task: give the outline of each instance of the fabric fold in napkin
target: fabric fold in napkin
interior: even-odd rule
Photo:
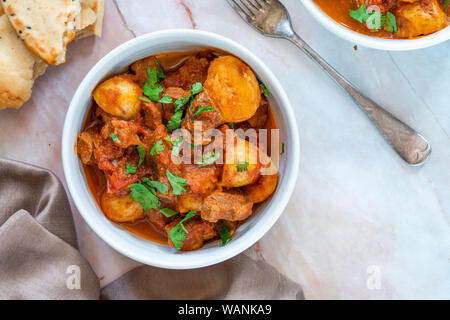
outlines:
[[[78,251],[75,232],[68,199],[64,189],[57,177],[48,170],[10,160],[0,159],[0,299],[189,299],[303,299],[303,292],[300,286],[282,275],[266,263],[253,260],[243,254],[220,264],[205,268],[190,270],[169,270],[146,266],[139,267],[129,272],[100,291],[99,280],[89,264]]]

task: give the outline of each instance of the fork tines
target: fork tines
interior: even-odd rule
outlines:
[[[270,4],[270,0],[227,0],[229,3],[241,17],[247,20],[251,20],[255,18],[258,14],[260,14],[265,7],[269,4]]]

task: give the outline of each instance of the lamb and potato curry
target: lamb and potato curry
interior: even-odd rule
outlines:
[[[83,166],[89,187],[106,217],[137,235],[156,242],[168,244],[179,250],[194,250],[202,247],[206,241],[221,239],[224,246],[236,230],[254,211],[254,204],[264,201],[275,191],[278,178],[277,172],[262,175],[262,169],[273,166],[270,156],[256,144],[236,134],[238,128],[275,129],[276,125],[267,99],[268,91],[257,79],[251,68],[238,58],[228,54],[211,50],[204,50],[195,52],[162,54],[148,57],[133,63],[125,73],[117,75],[99,84],[93,92],[94,103],[88,115],[82,132],[78,135],[76,149]],[[232,143],[219,143],[214,139],[194,140],[194,126],[200,120],[201,130],[216,129],[224,135],[231,133]],[[193,153],[189,162],[173,161],[173,157],[184,157],[186,150],[200,150],[201,162],[195,162]],[[184,136],[173,137],[171,133],[180,128],[192,133],[189,139]],[[219,155],[212,150],[223,150],[223,162],[218,162]],[[236,148],[240,142],[245,147]]]
[[[449,0],[314,0],[315,3],[328,15],[339,23],[355,31],[368,35],[386,38],[403,39],[414,38],[427,35],[438,31],[448,26],[449,22],[448,13]]]

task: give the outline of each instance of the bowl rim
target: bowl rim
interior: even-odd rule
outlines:
[[[336,35],[348,41],[362,46],[380,50],[395,51],[405,51],[421,49],[433,46],[444,42],[450,39],[450,25],[443,29],[432,34],[415,39],[389,39],[373,37],[359,33],[343,26],[330,17],[316,5],[313,0],[301,0],[304,6],[321,25]]]
[[[85,221],[94,232],[113,249],[134,260],[145,264],[168,269],[189,269],[209,266],[229,259],[244,251],[260,239],[276,222],[284,210],[294,190],[299,170],[300,154],[300,142],[298,129],[293,110],[287,95],[278,80],[272,72],[257,56],[240,44],[223,36],[210,32],[188,29],[169,29],[145,34],[130,40],[118,46],[107,54],[96,63],[82,80],[73,97],[66,115],[63,129],[61,153],[64,173],[70,195],[76,207]],[[74,152],[74,145],[75,139],[73,135],[80,133],[74,123],[75,114],[79,112],[85,112],[86,107],[80,109],[79,105],[81,97],[88,91],[90,79],[101,70],[111,71],[107,64],[115,59],[127,59],[118,57],[122,54],[126,55],[136,51],[139,45],[148,44],[159,40],[163,45],[166,38],[182,39],[198,46],[208,46],[208,43],[216,43],[212,47],[224,47],[233,48],[234,54],[250,64],[257,64],[258,69],[269,79],[270,86],[278,95],[277,104],[286,116],[283,123],[291,140],[287,154],[284,186],[283,190],[274,203],[274,199],[270,199],[268,209],[274,211],[260,219],[258,227],[254,226],[244,232],[240,238],[226,246],[212,252],[208,255],[194,253],[206,250],[202,249],[182,254],[177,258],[164,259],[135,253],[141,249],[135,251],[127,246],[126,241],[116,241],[121,237],[113,232],[112,227],[106,227],[95,222],[93,216],[98,212],[90,213],[88,209],[89,205],[84,203],[85,196],[70,182],[76,180],[80,170],[79,161]],[[164,251],[161,256],[169,256]],[[182,259],[183,255],[187,256]]]

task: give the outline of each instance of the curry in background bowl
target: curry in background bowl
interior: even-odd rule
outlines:
[[[270,147],[264,148],[237,133],[254,128],[259,142],[259,129],[277,129],[276,123],[267,98],[270,94],[264,84],[259,82],[251,68],[239,58],[225,52],[213,49],[195,51],[164,53],[150,56],[132,63],[127,70],[100,83],[93,91],[93,103],[89,111],[76,145],[90,191],[106,217],[139,237],[155,242],[172,246],[178,250],[189,251],[199,249],[207,242],[218,240],[220,245],[225,245],[231,240],[234,233],[253,213],[257,205],[267,199],[276,189],[278,178],[276,171],[263,175],[264,169],[275,167],[270,158]],[[215,129],[232,137],[232,144],[219,142],[212,138],[196,140],[195,121],[200,121],[202,132]],[[172,133],[181,128],[193,135],[174,137]],[[173,161],[173,157],[190,159],[186,163]],[[193,155],[200,151],[201,159],[196,162]],[[233,161],[228,162],[227,154],[232,154]],[[240,143],[244,149],[237,148]],[[258,155],[252,160],[252,154]]]
[[[375,37],[394,39],[412,39],[431,34],[441,30],[447,27],[449,23],[448,12],[449,0],[313,0],[326,14],[340,24],[350,29],[359,33]]]

